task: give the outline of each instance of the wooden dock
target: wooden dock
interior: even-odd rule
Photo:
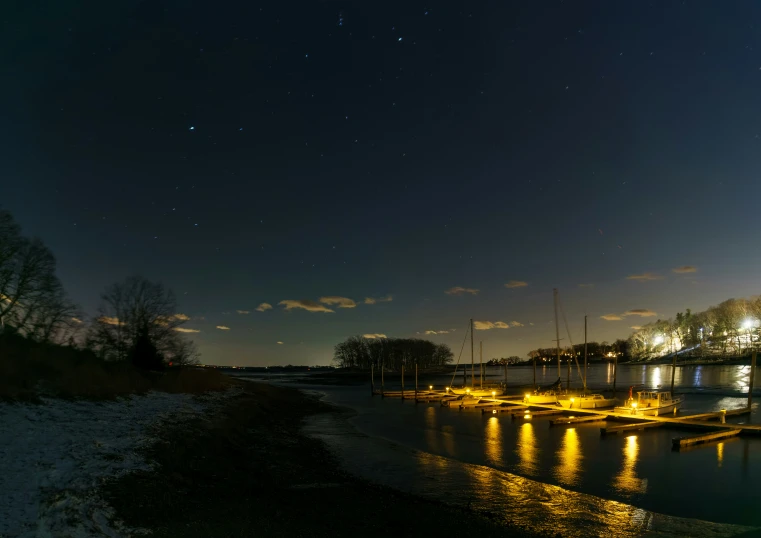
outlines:
[[[529,419],[535,417],[544,416],[559,415],[567,411],[561,408],[562,409],[542,410],[537,411],[526,409],[513,411],[511,414],[513,420],[524,419]]]
[[[659,422],[645,421],[636,423],[616,426],[612,426],[604,428],[600,428],[601,435],[619,434],[634,431],[638,431],[665,426],[666,422]]]
[[[722,411],[677,417],[678,419],[687,420],[707,420],[720,419],[723,414],[725,417],[732,416],[737,416],[751,413],[751,409],[746,407],[734,410]]]
[[[678,448],[711,442],[725,439],[737,436],[742,433],[742,429],[736,428],[712,433],[689,437],[672,438],[673,447]]]
[[[741,429],[740,435],[761,435],[761,425],[753,424],[730,424],[710,422],[710,419],[697,419],[691,418],[709,415],[718,418],[722,412],[707,413],[700,415],[684,416],[686,417],[634,415],[627,413],[617,413],[610,410],[601,410],[581,409],[565,410],[553,405],[537,404],[531,404],[532,408],[551,410],[562,412],[571,412],[575,415],[604,417],[608,420],[616,420],[628,422],[637,421],[637,426],[642,429],[639,425],[643,423],[658,423],[669,427],[716,431],[726,431],[736,429]],[[748,412],[747,408],[726,411],[726,416],[740,415]],[[522,401],[512,401],[513,404],[522,404]]]
[[[564,417],[558,418],[551,421],[550,426],[557,425],[575,424],[579,423],[607,421],[607,415],[598,415],[574,416]]]

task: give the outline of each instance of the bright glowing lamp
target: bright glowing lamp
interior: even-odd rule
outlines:
[[[631,406],[633,407],[631,408],[636,408],[637,406],[637,402],[632,402]]]
[[[747,330],[748,329],[752,328],[753,324],[752,320],[748,319],[746,319],[743,324],[743,328]]]
[[[433,388],[432,384],[431,386],[430,384],[429,389],[432,390]]]
[[[530,393],[526,393],[525,396],[525,398],[529,398],[530,397]]]
[[[492,391],[492,396],[495,397],[496,395],[496,391]]]

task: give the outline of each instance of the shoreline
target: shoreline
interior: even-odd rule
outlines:
[[[303,420],[309,415],[346,412],[300,390],[240,380],[241,391],[211,413],[180,424],[173,425],[159,433],[159,441],[146,449],[145,456],[153,465],[152,471],[137,471],[109,481],[101,492],[123,524],[134,529],[149,529],[152,535],[161,537],[186,536],[386,536],[390,534],[443,533],[476,533],[480,536],[548,537],[496,521],[487,514],[422,498],[372,483],[343,471],[324,442],[302,433]]]

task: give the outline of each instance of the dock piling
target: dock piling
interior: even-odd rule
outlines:
[[[748,393],[748,406],[747,404],[748,409],[751,409],[752,401],[752,396],[754,385],[755,372],[756,364],[756,351],[754,350],[751,356],[751,365],[749,377],[749,381],[748,386],[749,386]]]
[[[415,400],[417,403],[418,389],[418,365],[416,361],[415,366]]]

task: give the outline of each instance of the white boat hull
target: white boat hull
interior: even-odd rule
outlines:
[[[602,398],[600,397],[596,398],[580,396],[575,396],[572,401],[570,398],[560,399],[558,401],[562,408],[573,409],[588,409],[609,408],[615,406],[618,400],[614,398]]]
[[[553,394],[551,395],[532,395],[534,394],[524,397],[524,403],[531,404],[544,404],[549,405],[558,403],[558,396]]]
[[[656,416],[673,413],[681,407],[683,400],[681,399],[673,399],[669,404],[656,407],[639,407],[635,408],[629,407],[615,407],[614,412],[618,413],[635,415]]]

